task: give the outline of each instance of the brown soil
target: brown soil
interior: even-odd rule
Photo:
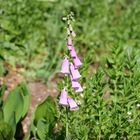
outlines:
[[[48,87],[47,85],[40,82],[29,82],[28,84],[29,90],[31,94],[31,100],[29,110],[27,115],[23,121],[23,123],[22,121],[24,133],[27,133],[29,127],[31,116],[37,105],[47,98],[48,96],[52,96],[55,97],[59,94],[58,93],[56,89],[56,86],[53,86],[56,84],[52,83],[51,82],[52,87]]]

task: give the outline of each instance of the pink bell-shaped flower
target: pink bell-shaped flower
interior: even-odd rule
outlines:
[[[70,54],[72,58],[76,58],[77,55],[75,50],[73,46],[70,52]]]
[[[72,88],[76,89],[74,88],[79,88],[80,86],[79,82],[77,80],[73,80],[72,75],[70,75],[70,76],[72,87]]]
[[[68,105],[68,101],[67,98],[68,100],[68,95],[65,89],[65,87],[61,92],[59,103],[60,105],[64,105],[67,106]]]
[[[71,62],[70,67],[70,69],[73,81],[74,80],[76,80],[81,77],[81,76],[78,70],[74,68],[74,66]]]
[[[72,46],[68,45],[67,46],[68,50],[71,51],[72,51]]]
[[[80,87],[76,88],[75,87],[75,92],[78,93],[83,91],[83,89],[80,84],[78,86]]]
[[[80,67],[82,64],[82,63],[78,57],[77,55],[74,59],[73,57],[73,61],[75,68],[76,68]]]
[[[78,106],[74,100],[70,97],[68,97],[68,103],[70,107],[70,110],[73,111],[78,109]]]
[[[69,59],[68,61],[67,57],[65,57],[62,63],[61,69],[61,73],[68,74],[69,72]]]

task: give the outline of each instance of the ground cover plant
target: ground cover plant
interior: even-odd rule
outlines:
[[[139,8],[139,0],[132,1],[130,0],[94,0],[92,3],[91,0],[82,1],[78,0],[78,1],[73,0],[70,2],[68,1],[58,0],[51,1],[47,0],[43,1],[21,0],[5,0],[7,1],[0,0],[0,23],[0,46],[1,44],[0,56],[4,56],[5,59],[12,64],[22,67],[21,72],[25,74],[27,79],[29,77],[35,79],[35,77],[43,77],[46,82],[49,76],[53,74],[54,72],[59,71],[60,56],[63,56],[62,52],[64,48],[65,42],[65,30],[64,32],[65,23],[61,20],[64,15],[68,14],[68,11],[73,11],[75,14],[76,22],[73,24],[77,27],[75,30],[78,35],[75,41],[75,45],[79,46],[78,50],[82,56],[86,50],[92,51],[96,47],[97,53],[93,55],[93,61],[99,61],[103,55],[97,58],[98,54],[106,53],[109,47],[113,45],[116,40],[121,40],[127,45],[134,45],[138,48],[140,43],[139,28]],[[4,49],[4,54],[2,50],[2,49]],[[8,51],[12,49],[14,51]]]
[[[65,139],[70,140],[107,140],[112,139],[132,140],[130,139],[139,140],[140,138],[140,48],[140,32],[139,28],[140,4],[140,0],[88,0],[84,1],[78,0],[67,1],[59,0],[40,0],[36,1],[28,0],[8,0],[4,1],[0,0],[0,140],[34,140],[61,140]],[[29,109],[29,104],[33,104],[30,99],[31,93],[28,88],[29,81],[40,81],[49,84],[53,82],[53,84],[59,84],[56,88],[58,93],[58,97],[54,98],[50,96],[42,99],[38,105],[33,106],[34,110],[31,114],[30,124],[25,134],[22,126]],[[9,89],[7,82],[9,82],[8,75],[14,69],[15,74],[16,72],[24,77],[24,82],[17,83]],[[73,63],[74,69],[71,64],[70,70],[68,63]],[[76,93],[80,86],[81,91]],[[69,15],[69,11],[74,13]],[[72,52],[73,45],[75,51]],[[75,67],[77,71],[75,75]],[[72,20],[74,15],[75,20]],[[41,96],[40,90],[38,92]]]

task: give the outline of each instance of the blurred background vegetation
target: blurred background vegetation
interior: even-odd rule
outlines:
[[[110,54],[109,52],[112,47],[119,42],[125,47],[130,46],[136,49],[140,48],[140,0],[88,0],[84,1],[80,0],[16,0],[0,0],[0,66],[0,75],[3,75],[5,71],[4,64],[5,62],[15,66],[15,67],[20,68],[21,73],[23,73],[27,79],[42,79],[47,82],[48,78],[52,75],[59,70],[60,62],[63,56],[63,53],[66,47],[66,28],[65,30],[66,23],[62,22],[62,17],[70,13],[70,11],[74,12],[75,17],[76,21],[72,24],[77,35],[74,41],[74,45],[78,51],[80,57],[83,58],[90,55],[90,60],[93,65],[97,63],[104,63],[104,57]]]

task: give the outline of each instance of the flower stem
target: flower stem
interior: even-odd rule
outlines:
[[[69,135],[68,124],[68,108],[66,106],[66,113],[65,118],[66,116],[65,120],[66,118],[65,122],[66,120],[66,140],[68,140]]]

